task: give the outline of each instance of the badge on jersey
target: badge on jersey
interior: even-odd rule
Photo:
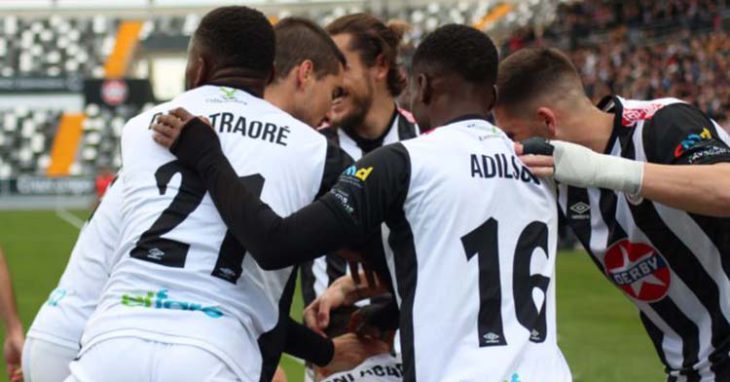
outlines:
[[[642,243],[636,243],[623,239],[613,244],[606,252],[604,263],[608,277],[626,293],[634,299],[646,302],[654,302],[660,300],[666,296],[670,285],[670,272],[665,259],[658,251],[649,245]]]

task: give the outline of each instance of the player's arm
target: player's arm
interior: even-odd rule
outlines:
[[[334,345],[331,339],[323,337],[301,324],[295,321],[289,317],[287,323],[287,334],[284,352],[291,355],[305,360],[318,366],[325,366],[332,361],[334,354]]]
[[[567,142],[553,141],[548,143],[535,138],[524,143],[524,154],[546,154],[522,156],[522,160],[539,176],[554,176],[557,181],[580,187],[600,187],[637,195],[684,211],[711,216],[730,216],[730,148],[719,136],[713,123],[698,110],[684,103],[666,107],[655,115],[651,127],[646,127],[642,138],[648,162],[643,162],[597,153],[585,147]],[[523,148],[518,146],[518,154]]]
[[[20,368],[21,356],[24,340],[24,336],[22,324],[17,309],[8,267],[2,248],[0,248],[0,313],[5,329],[5,340],[3,346],[3,353],[6,363],[8,376],[11,381],[20,380],[22,373]]]
[[[176,109],[180,117],[162,116],[153,127],[156,141],[169,147],[182,163],[196,171],[202,179],[225,223],[237,239],[246,247],[263,269],[277,269],[310,260],[342,247],[360,245],[385,219],[385,213],[394,205],[402,201],[408,186],[410,166],[406,151],[402,146],[385,148],[375,151],[359,161],[352,169],[352,175],[342,175],[333,189],[318,200],[285,218],[280,217],[239,181],[236,172],[223,154],[218,137],[209,126],[202,121]],[[160,135],[172,132],[177,138],[173,140]]]

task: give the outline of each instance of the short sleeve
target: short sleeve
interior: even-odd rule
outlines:
[[[643,136],[644,148],[648,162],[663,164],[709,164],[730,161],[730,148],[719,136],[716,125],[698,109],[688,104],[672,104],[661,109],[655,115],[644,127]]]

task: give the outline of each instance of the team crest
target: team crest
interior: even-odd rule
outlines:
[[[627,238],[613,244],[607,251],[604,260],[607,276],[627,294],[638,301],[653,302],[660,300],[666,296],[670,285],[670,271],[666,261],[658,251],[647,244],[630,242]]]

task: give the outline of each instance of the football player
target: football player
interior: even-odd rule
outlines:
[[[519,140],[533,136],[562,140],[551,145],[544,141],[529,141],[524,148],[526,153],[540,153],[548,155],[523,157],[541,176],[553,173],[560,183],[558,200],[561,211],[601,272],[622,290],[637,307],[643,324],[665,366],[669,381],[730,381],[730,257],[730,219],[718,216],[728,216],[730,188],[730,138],[716,123],[693,106],[678,99],[631,100],[612,95],[594,106],[585,94],[579,74],[568,58],[558,50],[537,48],[518,51],[501,62],[498,82],[500,97],[495,113],[499,125]]]

